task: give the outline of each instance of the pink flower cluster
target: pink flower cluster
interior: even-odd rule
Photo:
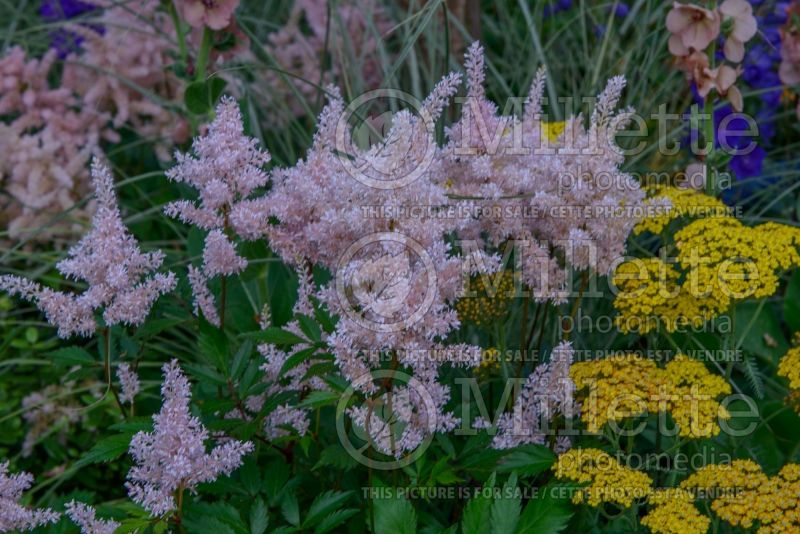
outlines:
[[[126,403],[133,404],[135,396],[140,392],[140,381],[136,372],[130,368],[130,365],[126,363],[120,363],[117,369],[117,375],[121,386],[120,401]]]
[[[189,409],[191,394],[189,381],[182,372],[176,359],[163,366],[164,379],[161,390],[163,401],[161,411],[153,416],[154,432],[139,432],[132,439],[129,451],[136,464],[129,472],[126,485],[130,497],[148,511],[153,517],[163,515],[175,509],[175,494],[184,490],[194,491],[198,484],[212,481],[222,474],[228,475],[241,465],[242,457],[255,449],[252,443],[229,440],[207,452],[205,444],[210,435],[198,418],[191,415]]]
[[[92,507],[83,503],[73,500],[65,505],[66,513],[71,520],[80,528],[82,534],[113,534],[120,527],[120,523],[112,520],[104,520],[96,518],[96,510]]]
[[[273,186],[265,200],[266,215],[280,222],[266,230],[271,245],[286,262],[300,266],[309,261],[333,271],[335,280],[319,290],[316,297],[339,319],[334,333],[326,339],[344,376],[367,393],[373,392],[373,381],[364,379],[383,357],[392,357],[412,370],[414,377],[432,393],[432,403],[440,413],[449,399],[449,388],[436,382],[440,365],[447,363],[476,365],[480,358],[479,348],[465,345],[446,346],[444,339],[460,324],[451,305],[460,291],[463,264],[444,237],[462,228],[466,221],[423,213],[420,217],[365,217],[364,207],[379,206],[400,212],[419,206],[442,206],[449,203],[444,188],[432,179],[442,168],[429,120],[436,120],[458,87],[460,77],[453,73],[442,80],[422,104],[422,114],[415,115],[406,110],[395,115],[385,140],[367,149],[354,145],[351,126],[341,120],[345,116],[345,104],[334,87],[328,90],[332,97],[320,116],[313,144],[305,159],[293,166],[272,171]],[[452,428],[458,420],[442,413],[426,420],[409,416],[408,440],[400,444],[412,447],[417,436]],[[417,174],[412,184],[399,187],[391,186]],[[420,398],[408,396],[410,404]],[[486,257],[483,266],[493,263]]]
[[[725,0],[715,9],[709,9],[693,4],[683,4],[675,1],[666,19],[666,25],[671,34],[669,41],[669,51],[678,58],[678,65],[686,74],[688,79],[694,82],[701,97],[706,98],[712,90],[728,99],[736,111],[741,111],[743,105],[741,91],[734,85],[741,71],[738,65],[744,60],[745,44],[757,33],[757,21],[753,14],[752,6],[745,0]],[[723,49],[725,58],[734,66],[726,64],[713,68],[707,49],[719,36],[724,27],[725,40]]]
[[[18,502],[23,494],[33,483],[33,476],[25,472],[13,475],[8,474],[9,462],[2,462],[0,466],[0,532],[27,531],[51,523],[57,522],[61,518],[59,514],[49,509],[33,509],[22,506]]]
[[[577,410],[574,401],[575,384],[570,377],[569,372],[572,361],[573,351],[570,342],[563,342],[554,348],[548,362],[539,364],[525,382],[520,393],[515,400],[512,412],[502,414],[496,424],[496,433],[492,442],[493,448],[506,449],[525,444],[546,444],[548,429],[554,434],[552,427],[548,428],[548,424],[557,413],[568,419],[575,415]],[[555,452],[562,452],[570,448],[570,439],[565,436],[558,436],[554,443]],[[488,426],[484,421],[478,420],[476,426]]]
[[[205,240],[202,268],[189,267],[189,279],[194,295],[195,313],[202,312],[208,321],[218,326],[220,322],[212,296],[207,287],[207,280],[217,276],[230,276],[246,269],[247,261],[239,255],[229,235],[234,233],[243,239],[254,239],[262,235],[267,223],[263,215],[263,198],[249,198],[257,189],[267,184],[269,178],[263,168],[270,160],[269,153],[260,149],[257,140],[245,135],[241,114],[235,100],[226,96],[217,107],[215,120],[209,125],[207,133],[193,140],[193,151],[196,155],[176,153],[177,164],[167,172],[167,177],[174,181],[189,184],[199,191],[199,201],[180,200],[172,202],[164,208],[167,215],[209,231]]]
[[[82,210],[56,220],[58,214],[73,207],[89,190],[87,165],[101,138],[116,140],[115,134],[104,127],[110,117],[91,106],[86,106],[66,87],[51,88],[48,79],[56,59],[56,50],[51,50],[42,59],[29,59],[21,48],[13,47],[0,60],[0,116],[8,116],[13,118],[0,126],[0,147],[4,155],[0,164],[0,183],[8,195],[8,202],[2,206],[3,215],[0,219],[12,238],[26,237],[46,240],[73,233],[79,225],[74,221],[86,214]],[[36,236],[29,233],[40,227],[44,227]]]
[[[0,288],[34,302],[45,314],[49,322],[58,328],[58,335],[63,338],[76,334],[87,336],[93,334],[97,327],[94,311],[103,307],[103,318],[106,325],[124,324],[137,325],[143,322],[156,299],[174,288],[176,281],[172,272],[151,274],[160,267],[164,259],[163,252],[141,252],[137,242],[124,225],[118,208],[111,173],[96,159],[92,165],[92,176],[98,208],[92,219],[92,229],[75,245],[68,250],[68,257],[57,264],[57,269],[67,278],[85,281],[89,286],[82,294],[75,294],[53,290],[21,277],[9,275],[0,277]]]
[[[153,142],[159,159],[167,161],[172,145],[185,141],[189,134],[188,123],[163,105],[164,101],[173,102],[182,100],[184,84],[172,71],[174,48],[174,28],[166,13],[159,8],[160,2],[156,0],[146,0],[120,3],[108,0],[91,0],[103,10],[96,21],[104,29],[102,33],[83,25],[68,25],[69,30],[83,37],[82,51],[67,56],[61,85],[81,96],[82,107],[99,110],[110,116],[115,130],[127,125],[140,136]]]
[[[797,23],[797,18],[800,13],[800,4],[793,2],[787,10],[788,18],[786,26],[780,29],[781,41],[781,62],[779,68],[779,74],[781,82],[787,85],[795,85],[800,84],[800,27]],[[800,100],[797,107],[797,114],[800,118]]]
[[[522,117],[499,114],[497,105],[486,98],[484,87],[484,60],[482,47],[476,41],[466,52],[467,90],[460,119],[446,130],[448,141],[441,153],[442,169],[432,178],[451,196],[449,202],[478,213],[458,234],[462,240],[476,244],[488,252],[509,253],[498,248],[507,241],[516,242],[517,268],[537,300],[561,302],[567,298],[567,267],[593,270],[606,275],[614,261],[624,253],[627,237],[641,216],[635,208],[642,205],[645,196],[637,180],[619,169],[625,158],[614,142],[616,132],[626,126],[630,111],[614,112],[625,85],[624,77],[613,77],[598,98],[587,131],[580,116],[569,119],[557,129],[544,120],[542,106],[545,81],[544,72],[539,72],[531,88]]]

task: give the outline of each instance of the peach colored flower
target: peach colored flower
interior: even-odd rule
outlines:
[[[721,22],[718,12],[692,4],[683,4],[675,2],[667,17],[666,24],[669,31],[673,34],[669,40],[669,49],[672,54],[678,56],[687,56],[692,50],[702,51],[719,35]]]
[[[216,30],[221,30],[228,26],[231,20],[232,14],[239,4],[239,0],[176,0],[176,3],[183,17],[192,27],[199,28],[206,26],[211,29]]]
[[[746,0],[726,0],[719,6],[719,11],[723,18],[723,21],[732,21],[732,28],[727,36],[724,46],[724,53],[726,58],[730,61],[738,63],[742,61],[744,57],[744,44],[754,37],[757,31],[757,22],[753,14],[752,6]]]
[[[779,75],[782,82],[787,85],[795,85],[800,83],[800,36],[793,31],[782,28],[780,31],[781,35],[781,54],[782,60],[779,69]]]

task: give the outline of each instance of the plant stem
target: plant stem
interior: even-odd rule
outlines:
[[[174,26],[177,38],[180,53],[182,61],[186,66],[188,58],[188,51],[186,45],[185,37],[181,27],[180,19],[179,19],[177,11],[175,7],[174,1],[170,0],[168,3],[168,10]]]
[[[717,192],[717,184],[709,162],[714,151],[715,137],[713,111],[714,107],[713,98],[710,93],[705,99],[704,108],[704,115],[706,120],[705,125],[705,136],[706,149],[705,153],[706,167],[706,193],[711,196],[716,196]]]
[[[198,55],[196,64],[195,81],[202,81],[205,79],[206,69],[210,53],[211,45],[211,39],[212,35],[211,30],[206,26],[203,31],[200,49]]]
[[[111,347],[111,334],[109,326],[103,329],[104,346],[105,350],[104,361],[104,369],[107,385],[107,389],[110,390],[119,408],[123,418],[127,419],[127,415],[116,390],[113,385],[111,371],[110,357]]]

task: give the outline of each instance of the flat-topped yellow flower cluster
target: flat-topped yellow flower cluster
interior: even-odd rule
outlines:
[[[647,474],[622,465],[614,458],[602,450],[591,448],[574,448],[560,455],[553,469],[557,478],[574,480],[579,483],[589,484],[573,495],[572,502],[576,504],[585,503],[591,506],[598,506],[603,503],[613,503],[625,508],[630,507],[636,500],[647,497],[651,490],[652,481]]]
[[[515,283],[513,271],[503,271],[496,274],[489,274],[473,278],[470,288],[476,293],[474,297],[467,296],[458,300],[455,305],[459,319],[463,322],[470,322],[478,325],[490,323],[497,319],[505,317],[508,312],[508,306],[515,293]]]
[[[653,491],[648,498],[648,502],[652,507],[648,514],[641,519],[641,524],[647,527],[655,534],[703,534],[707,531],[710,524],[710,519],[701,513],[694,504],[695,496],[688,491],[677,488],[666,488]]]
[[[677,254],[675,258],[633,259],[620,264],[612,277],[618,293],[613,305],[619,313],[615,322],[622,332],[638,331],[644,333],[662,326],[670,333],[683,326],[698,327],[706,322],[727,312],[735,302],[748,298],[763,298],[773,295],[778,288],[780,271],[800,266],[800,229],[770,222],[749,228],[729,215],[713,216],[724,211],[724,205],[719,200],[694,191],[665,188],[660,198],[676,203],[670,211],[644,220],[636,229],[640,232],[647,230],[659,233],[673,220],[683,215],[698,218],[675,233],[674,238]]]
[[[718,397],[731,393],[731,386],[721,377],[710,373],[703,363],[680,354],[661,369],[654,361],[635,355],[625,354],[586,362],[577,362],[572,365],[570,375],[576,386],[578,398],[581,403],[581,418],[590,432],[598,432],[609,421],[619,422],[627,418],[642,415],[666,412],[670,414],[678,427],[680,436],[692,438],[709,437],[719,434],[718,419],[728,419],[731,415],[719,404]]]
[[[730,464],[705,466],[682,482],[680,488],[710,491],[715,490],[716,495],[711,504],[712,510],[722,519],[734,526],[749,529],[758,525],[757,533],[762,534],[800,532],[800,464],[786,464],[776,476],[770,477],[763,472],[759,465],[751,460],[736,460]]]

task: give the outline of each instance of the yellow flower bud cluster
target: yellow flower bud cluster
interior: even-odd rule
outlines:
[[[495,348],[490,348],[482,351],[482,355],[480,363],[473,370],[474,374],[482,378],[487,378],[500,369],[500,351]]]
[[[586,503],[591,506],[598,506],[603,503],[613,503],[625,508],[630,507],[635,500],[647,497],[651,489],[652,481],[647,474],[622,465],[614,458],[602,450],[591,448],[574,448],[560,455],[553,469],[557,478],[568,479],[581,483],[589,483],[586,487],[582,488],[574,494],[572,500],[574,504]]]
[[[631,417],[666,412],[670,414],[678,427],[680,436],[692,438],[710,437],[719,434],[718,419],[728,419],[731,415],[719,404],[718,397],[731,393],[731,386],[721,377],[710,373],[702,362],[680,355],[661,368],[653,361],[636,355],[623,354],[586,362],[576,362],[571,366],[570,375],[576,386],[578,399],[581,404],[581,418],[589,432],[597,433],[609,421],[618,422]]]
[[[734,526],[749,529],[757,526],[757,533],[762,534],[800,532],[800,464],[786,464],[776,476],[770,477],[763,473],[759,465],[751,460],[736,460],[729,464],[704,466],[681,483],[681,488],[714,492],[711,508],[720,518]]]
[[[472,279],[469,289],[475,292],[475,296],[466,296],[458,300],[455,305],[459,320],[463,322],[470,322],[477,325],[490,324],[495,320],[505,317],[508,312],[509,303],[515,294],[515,284],[513,271],[503,271],[496,274],[490,274],[476,277]]]
[[[672,332],[683,326],[697,327],[728,310],[734,302],[750,297],[761,298],[774,294],[779,285],[779,271],[800,266],[800,229],[769,222],[752,228],[731,217],[715,217],[694,221],[674,234],[678,252],[676,265],[657,258],[631,260],[620,265],[613,276],[614,285],[620,290],[613,304],[619,313],[616,319],[617,326],[625,333],[634,330],[645,333],[662,324],[667,331]]]
[[[730,214],[731,209],[718,199],[693,189],[680,188],[665,186],[661,186],[650,189],[651,197],[644,205],[653,207],[660,206],[668,206],[669,210],[660,210],[652,215],[647,217],[634,227],[634,235],[649,231],[655,234],[660,234],[670,222],[682,217],[700,218],[718,216],[724,216]]]
[[[647,515],[641,519],[641,524],[647,527],[655,534],[705,534],[710,524],[710,519],[701,513],[694,504],[695,498],[693,494],[685,490],[677,488],[666,488],[653,491],[648,499],[651,508]]]
[[[778,375],[788,379],[790,389],[795,390],[800,390],[800,345],[799,345],[792,348],[784,355],[780,361],[778,369]]]

